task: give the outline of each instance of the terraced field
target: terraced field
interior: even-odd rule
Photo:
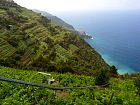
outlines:
[[[0,6],[0,61],[0,65],[16,68],[25,69],[31,69],[43,71],[50,71],[63,72],[61,73],[67,72],[71,72],[77,74],[81,74],[94,75],[94,73],[100,69],[104,68],[108,70],[110,70],[110,68],[98,53],[82,39],[77,35],[73,32],[55,24],[45,17],[41,16],[40,14],[19,6]]]

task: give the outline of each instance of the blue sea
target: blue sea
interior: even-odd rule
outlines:
[[[107,63],[111,65],[115,65],[117,67],[120,74],[138,72],[140,72],[140,11],[91,11],[87,12],[79,12],[63,13],[58,15],[67,22],[72,25],[78,30],[86,31],[89,35],[93,36],[93,39],[90,39],[86,40],[89,44],[99,52]]]

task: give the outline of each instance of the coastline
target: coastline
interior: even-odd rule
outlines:
[[[110,66],[115,65],[118,70],[118,72],[120,75],[125,74],[129,73],[127,74],[135,73],[135,71],[131,68],[127,66],[116,61],[109,56],[109,55],[102,52],[98,49],[97,50],[97,45],[96,47],[95,42],[96,44],[98,43],[99,44],[100,43],[99,40],[94,39],[92,36],[93,39],[89,38],[91,39],[86,39],[85,41],[93,48],[100,54],[105,61],[105,62],[109,64]],[[96,42],[97,40],[97,43]]]
[[[118,62],[114,60],[108,55],[103,54],[99,52],[104,60],[111,66],[114,65],[117,67],[118,71],[118,72],[120,75],[125,74],[126,74],[129,73],[127,74],[135,73],[131,68],[123,64],[121,64]]]

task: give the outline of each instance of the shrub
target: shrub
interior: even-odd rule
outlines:
[[[117,69],[118,70],[114,65],[110,67],[110,75],[113,77],[117,77],[118,75]]]
[[[109,76],[107,70],[104,70],[102,69],[98,72],[97,73],[95,79],[95,85],[104,85],[108,84],[109,78]]]
[[[140,95],[140,77],[139,77],[135,79],[134,82],[135,85],[137,89],[137,94]]]

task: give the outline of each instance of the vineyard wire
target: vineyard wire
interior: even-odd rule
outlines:
[[[108,84],[103,85],[99,86],[92,86],[78,87],[54,87],[41,84],[34,83],[30,82],[27,82],[19,80],[8,78],[0,76],[0,81],[13,82],[13,83],[22,84],[26,85],[39,87],[44,88],[46,88],[54,90],[61,90],[74,89],[81,89],[94,88],[104,87],[108,85]]]

